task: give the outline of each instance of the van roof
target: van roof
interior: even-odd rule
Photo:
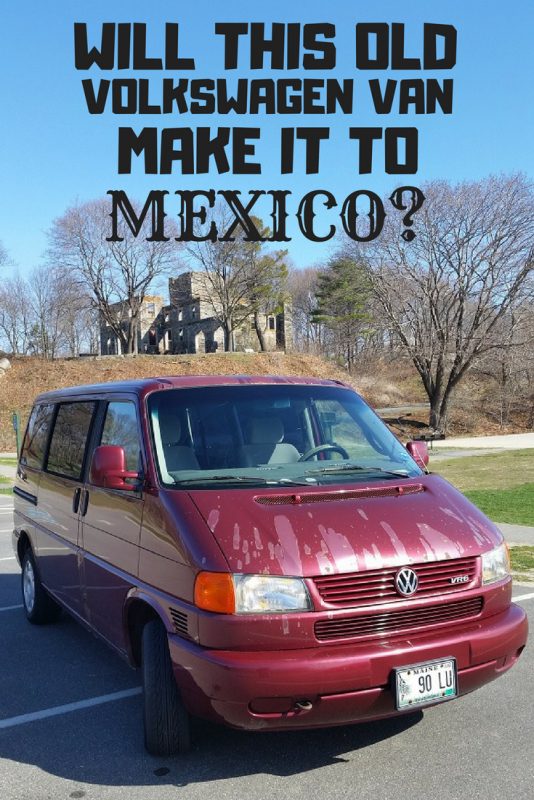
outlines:
[[[268,375],[264,376],[242,375],[188,375],[186,376],[158,376],[135,380],[121,381],[73,386],[47,392],[41,394],[36,398],[36,402],[61,400],[74,396],[109,393],[129,393],[143,396],[153,391],[175,388],[192,388],[205,386],[255,384],[279,384],[341,386],[347,388],[352,388],[342,381],[307,377],[280,376]]]

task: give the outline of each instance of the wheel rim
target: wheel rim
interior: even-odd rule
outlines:
[[[28,612],[32,613],[35,602],[35,576],[33,566],[29,558],[25,563],[23,575],[23,594],[25,606]]]

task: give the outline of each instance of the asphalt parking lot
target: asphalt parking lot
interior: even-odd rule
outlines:
[[[531,800],[534,796],[534,647],[530,645],[512,671],[474,694],[409,717],[386,722],[293,734],[247,734],[198,723],[194,750],[185,757],[158,759],[144,753],[138,675],[102,644],[65,615],[57,624],[41,628],[28,625],[20,605],[19,569],[11,551],[11,498],[0,496],[0,800],[38,800],[72,798],[123,798],[144,800],[174,798],[286,800],[311,797],[427,800],[431,798],[500,798],[504,796]],[[534,586],[521,585],[513,593],[529,612],[534,629]]]

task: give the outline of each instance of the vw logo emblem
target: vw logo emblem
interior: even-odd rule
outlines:
[[[418,587],[418,577],[415,571],[410,568],[402,568],[397,573],[395,577],[395,586],[398,593],[403,596],[407,597],[413,595],[416,591]]]

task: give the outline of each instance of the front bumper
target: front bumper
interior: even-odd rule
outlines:
[[[205,649],[174,635],[169,635],[170,650],[176,679],[190,713],[213,719],[237,728],[255,730],[320,727],[343,724],[397,715],[394,698],[390,688],[392,668],[454,656],[457,660],[459,694],[465,694],[498,677],[514,664],[526,643],[528,626],[525,610],[512,604],[502,613],[441,632],[436,630],[404,639],[392,638],[361,643],[293,650],[248,652]],[[305,700],[304,709],[295,705]]]

